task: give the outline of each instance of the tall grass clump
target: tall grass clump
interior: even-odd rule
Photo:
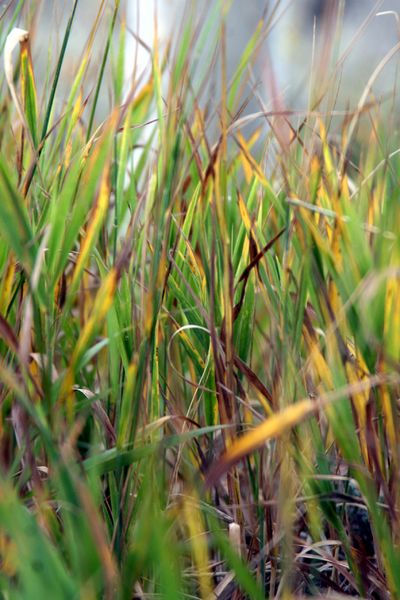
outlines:
[[[400,598],[400,462],[399,445],[400,321],[399,155],[395,96],[380,103],[373,94],[375,81],[395,50],[377,66],[355,106],[342,110],[334,103],[345,55],[334,58],[340,23],[331,21],[320,49],[325,62],[313,61],[307,111],[289,110],[280,100],[265,107],[251,83],[251,63],[265,51],[263,44],[279,17],[279,2],[260,23],[232,77],[228,75],[224,3],[214,2],[200,20],[183,19],[168,47],[153,46],[149,76],[137,73],[124,91],[124,47],[127,31],[119,1],[102,2],[72,80],[66,81],[65,63],[76,18],[77,1],[69,3],[70,16],[56,55],[51,53],[45,81],[37,76],[31,23],[20,20],[24,2],[11,3],[0,20],[0,48],[11,58],[6,38],[16,24],[29,31],[18,36],[8,79],[1,73],[0,168],[0,598],[11,599],[247,598],[354,595],[376,599]],[[100,22],[106,27],[100,56],[92,54]],[[249,100],[260,102],[256,113],[245,112]]]

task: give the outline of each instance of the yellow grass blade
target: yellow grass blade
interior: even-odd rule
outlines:
[[[319,405],[313,400],[305,399],[288,407],[279,413],[275,414],[252,430],[233,442],[216,466],[210,470],[208,479],[215,480],[219,476],[221,471],[224,472],[233,464],[248,454],[259,448],[269,440],[280,435],[289,430],[317,410]]]
[[[359,429],[359,438],[362,455],[366,465],[370,468],[370,463],[368,451],[368,447],[366,435],[367,417],[367,407],[369,396],[369,389],[367,388],[361,392],[353,395],[352,399],[357,418]],[[345,367],[349,383],[355,383],[360,380],[360,373],[356,365],[347,362]]]
[[[100,188],[97,200],[89,218],[89,224],[83,242],[82,242],[78,258],[74,272],[71,284],[73,290],[78,283],[78,282],[90,256],[90,252],[96,240],[108,209],[110,194],[109,168],[105,168],[103,172]]]
[[[118,280],[118,274],[116,269],[112,268],[104,280],[96,296],[92,312],[90,317],[82,331],[74,351],[72,358],[72,364],[76,366],[82,354],[87,348],[93,335],[103,322],[106,315],[112,304]]]
[[[8,258],[7,265],[4,276],[3,276],[0,287],[0,314],[4,314],[10,301],[12,292],[12,287],[16,270],[16,263],[15,258],[11,253]]]
[[[192,547],[193,557],[197,570],[197,576],[199,581],[200,593],[201,598],[207,600],[211,597],[212,587],[208,563],[208,549],[206,533],[206,529],[203,517],[199,507],[199,500],[193,496],[189,499],[186,495],[184,498],[184,515],[190,538],[190,543]]]
[[[72,388],[74,381],[74,373],[84,353],[87,349],[93,337],[102,325],[109,309],[112,304],[118,281],[118,271],[113,267],[104,280],[96,296],[90,317],[86,323],[79,337],[72,356],[70,365],[64,379],[61,391],[61,399],[66,401],[68,415],[71,419],[73,415],[73,397],[74,393]]]
[[[247,233],[249,234],[251,233],[252,225],[250,216],[248,212],[247,207],[240,192],[238,194],[238,201],[240,213],[241,217]]]
[[[239,156],[243,169],[247,183],[250,184],[254,174],[254,160],[253,163],[248,159],[251,155],[250,149],[260,136],[261,129],[257,129],[253,134],[248,142],[246,140],[240,131],[236,134],[241,147],[239,154]]]
[[[208,486],[213,484],[233,465],[245,456],[261,447],[269,440],[281,436],[322,408],[328,409],[333,402],[358,394],[391,380],[396,382],[399,378],[389,377],[384,374],[369,377],[320,396],[316,399],[304,399],[287,407],[280,412],[275,414],[253,429],[239,438],[233,441],[221,458],[209,471],[206,480]]]

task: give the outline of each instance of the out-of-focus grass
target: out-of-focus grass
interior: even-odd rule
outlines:
[[[171,49],[154,48],[150,79],[135,81],[123,102],[124,28],[119,19],[119,2],[109,3],[109,34],[91,95],[81,94],[83,78],[91,62],[96,22],[65,103],[55,102],[74,17],[74,4],[59,57],[54,56],[49,91],[39,89],[28,41],[14,55],[14,84],[25,116],[22,121],[3,79],[1,88],[0,137],[0,597],[5,599],[72,598],[252,598],[345,594],[376,598],[400,597],[399,506],[400,251],[399,166],[395,118],[366,96],[356,109],[336,114],[330,100],[335,81],[325,91],[311,89],[310,112],[302,114],[280,109],[244,118],[247,68],[279,12],[259,25],[231,82],[227,80],[223,12],[216,7],[197,29],[184,24]],[[221,78],[220,97],[206,98],[206,107],[196,100],[203,86],[212,78]],[[98,123],[95,107],[101,93],[114,99],[108,118]],[[21,3],[11,8],[11,25],[21,9]],[[112,82],[102,77],[111,60]],[[211,42],[216,18],[220,19],[217,38]],[[9,30],[1,28],[1,48]],[[241,127],[252,121],[251,134]]]

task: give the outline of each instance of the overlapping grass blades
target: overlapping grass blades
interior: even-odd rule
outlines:
[[[57,96],[79,3],[73,2],[47,98],[35,73],[34,38],[23,44],[15,61],[15,83],[25,115],[23,123],[2,81],[0,156],[0,598],[230,598],[346,594],[375,598],[400,597],[399,508],[400,237],[398,138],[384,109],[372,101],[338,116],[323,107],[329,91],[307,112],[263,110],[243,120],[251,64],[278,16],[279,1],[260,23],[232,74],[227,71],[224,3],[215,2],[203,20],[182,21],[173,43],[164,48],[155,45],[147,74],[131,82],[124,97],[122,48],[128,32],[119,2],[101,2],[65,103]],[[101,18],[109,20],[96,80],[85,80]],[[216,97],[205,97],[213,78],[223,81]],[[21,3],[10,9],[10,25],[19,17]],[[265,153],[276,155],[275,163],[265,168]],[[10,28],[2,27],[0,47]],[[252,122],[251,132],[240,126]]]

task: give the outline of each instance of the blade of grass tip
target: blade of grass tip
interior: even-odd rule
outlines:
[[[100,187],[96,201],[92,209],[85,235],[82,240],[80,250],[72,279],[69,292],[72,297],[78,285],[84,269],[89,259],[90,253],[97,239],[108,209],[110,197],[109,165],[105,165],[102,176]]]
[[[78,3],[79,0],[74,0],[74,2],[69,20],[68,21],[62,44],[57,64],[46,111],[43,123],[41,135],[41,142],[43,142],[46,136],[49,124],[56,91],[66,50],[70,35]]]
[[[111,43],[113,33],[120,4],[120,0],[116,0],[113,15],[111,21],[106,44],[101,65],[99,75],[96,86],[92,108],[89,120],[88,128],[87,132],[86,141],[88,142],[90,138],[93,126],[94,119],[100,91],[103,79],[105,68],[107,61]]]
[[[365,104],[375,82],[378,77],[386,65],[400,49],[400,42],[398,42],[386,53],[373,72],[368,81],[364,89],[357,106],[357,112],[350,123],[347,138],[342,151],[342,156],[339,168],[339,172],[343,171],[344,162],[358,122],[360,113]]]
[[[38,156],[39,158],[43,150],[52,110],[59,79],[61,70],[65,55],[66,49],[70,35],[78,3],[79,0],[74,0],[74,2],[69,20],[68,21],[61,48],[58,60],[52,85],[45,115],[42,128],[40,142],[38,149]],[[27,194],[37,168],[37,161],[35,161],[32,168],[28,173],[27,177],[24,182],[23,189],[23,195],[26,196]]]
[[[7,37],[4,49],[4,68],[8,87],[13,101],[32,150],[34,158],[33,164],[35,171],[39,156],[37,149],[37,118],[36,93],[29,44],[29,32],[19,28],[14,28]],[[13,75],[12,52],[19,43],[20,47],[21,75],[23,105],[24,103],[25,113],[22,107],[21,103],[15,89]],[[40,172],[41,184],[44,188],[44,183]],[[23,192],[24,197],[27,195]]]
[[[56,139],[52,144],[52,153],[47,158],[46,162],[49,166],[53,164],[53,157],[56,156],[63,141],[65,147],[67,146],[72,133],[75,129],[77,121],[81,116],[81,114],[88,101],[88,96],[83,100],[81,85],[84,76],[87,71],[92,51],[96,33],[98,30],[104,7],[106,0],[102,0],[97,12],[95,20],[91,28],[85,48],[80,61],[80,64],[72,84],[70,93],[66,103],[63,115],[60,120],[59,128],[57,126],[57,135]],[[69,120],[63,117],[71,112],[72,116]],[[80,91],[78,98],[76,98],[78,90]],[[46,133],[46,138],[49,134],[49,129]],[[52,128],[55,128],[53,123]]]
[[[33,70],[31,51],[28,39],[25,39],[21,44],[21,82],[23,103],[26,119],[35,149],[37,148],[38,140],[38,122],[37,99],[36,87]]]
[[[221,458],[210,470],[205,480],[208,487],[212,485],[235,464],[243,457],[259,448],[267,441],[288,431],[319,410],[351,394],[360,393],[366,389],[374,387],[390,377],[386,373],[366,378],[360,382],[344,386],[337,390],[322,395],[315,399],[304,399],[292,405],[275,414],[256,427],[233,442]]]
[[[29,31],[19,28],[14,28],[7,37],[4,49],[4,70],[8,87],[14,104],[20,119],[27,132],[29,138],[31,138],[30,133],[30,129],[27,123],[24,112],[14,86],[13,73],[12,52],[19,43],[22,49],[22,47],[27,41],[29,37]],[[30,139],[30,140],[34,150],[34,142]]]

